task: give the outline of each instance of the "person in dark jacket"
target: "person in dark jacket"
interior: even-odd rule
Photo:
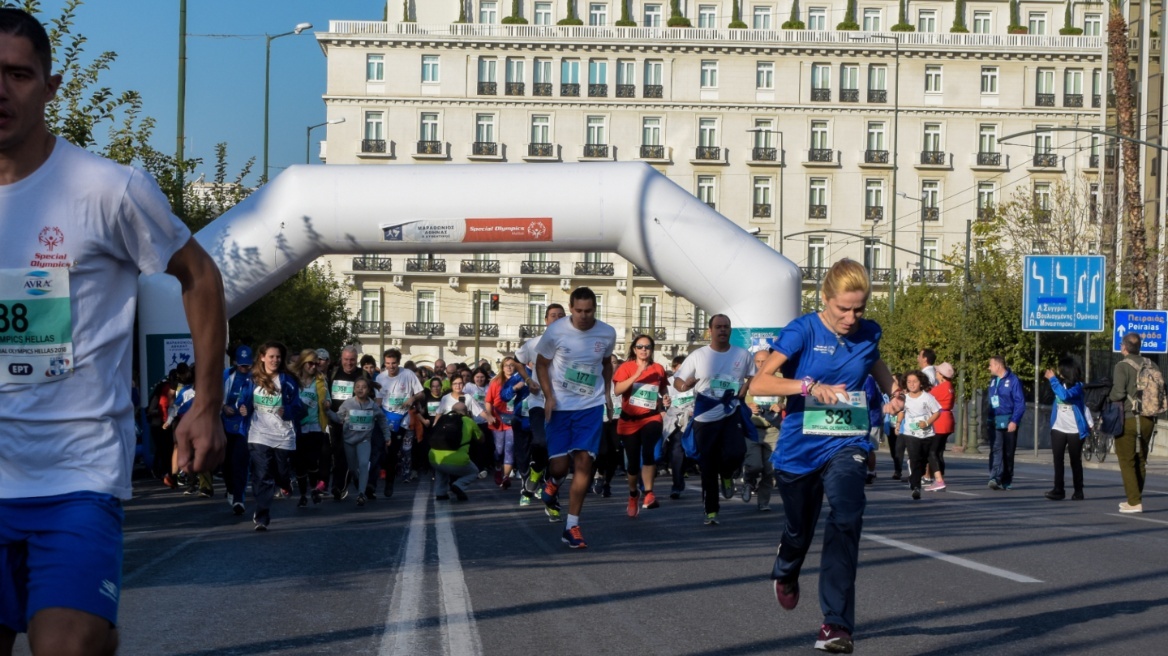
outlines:
[[[1141,334],[1129,331],[1121,341],[1121,354],[1125,357],[1115,364],[1112,378],[1114,382],[1108,400],[1114,403],[1123,403],[1124,417],[1124,432],[1114,438],[1115,450],[1127,500],[1119,504],[1119,511],[1126,514],[1142,512],[1142,491],[1145,483],[1146,465],[1155,418],[1136,415],[1136,404],[1138,375],[1144,359],[1140,354],[1142,343]]]
[[[989,488],[995,490],[1012,489],[1012,483],[1018,428],[1026,409],[1024,393],[1018,377],[1007,367],[1002,356],[991,356],[988,367],[991,378],[987,392],[990,408],[990,428]]]

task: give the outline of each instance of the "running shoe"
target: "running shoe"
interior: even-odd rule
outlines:
[[[670,495],[670,499],[673,500],[677,500],[681,498],[681,491],[671,491]]]
[[[1005,484],[1001,487],[1005,490],[1011,490],[1013,489],[1012,484]]]
[[[319,493],[323,495],[327,493],[327,488],[325,482],[322,480],[317,483],[314,489]]]
[[[1119,504],[1119,512],[1125,514],[1142,513],[1142,503],[1133,505],[1127,503],[1127,502],[1123,502]]]
[[[770,512],[772,507],[768,504],[764,504],[760,503],[758,509],[761,512]]]
[[[241,516],[245,511],[245,507],[243,503],[239,502],[234,502],[232,505],[232,510],[235,516]]]
[[[921,488],[917,487],[913,487],[911,495],[914,500],[919,500],[921,497]]]
[[[532,502],[532,496],[528,494],[525,490],[520,496],[519,501],[519,507],[525,507],[530,506]]]
[[[645,494],[641,505],[642,509],[654,509],[659,508],[660,504],[656,499],[655,495],[651,490]]]
[[[922,478],[922,482],[927,484],[931,484],[935,481],[933,477],[923,476]]]
[[[753,493],[753,487],[749,482],[744,482],[741,493],[741,498],[744,503],[749,503],[752,497]]]
[[[511,481],[510,478],[505,478],[500,485],[501,489],[506,490],[510,489],[511,485]]]
[[[337,502],[341,501],[344,497],[342,493],[342,490],[338,489],[333,489],[332,494],[333,500]]]
[[[1071,499],[1076,501],[1080,501],[1084,499],[1084,494],[1080,491],[1073,493]]]
[[[280,498],[291,498],[293,494],[291,488],[280,488]]]
[[[866,476],[865,485],[873,485],[877,479],[877,475],[875,472],[871,472]]]
[[[902,474],[900,471],[896,471],[892,476],[892,480],[901,480],[902,478]]]
[[[363,494],[359,494],[356,500],[356,507],[363,507],[366,502],[366,498]]]
[[[925,488],[927,492],[928,491],[942,491],[946,489],[946,484],[942,481],[937,481]]]
[[[601,495],[603,498],[607,498],[611,497],[611,486],[607,483],[602,487]]]
[[[710,513],[706,513],[704,521],[705,525],[719,525],[718,516],[716,512],[712,512]]]
[[[457,500],[462,501],[466,501],[468,497],[465,491],[460,487],[456,485],[452,484],[450,487],[451,491],[455,496]]]
[[[800,589],[797,581],[790,583],[781,583],[778,579],[774,579],[774,586],[776,598],[782,608],[789,611],[795,609],[800,599]]]
[[[630,495],[627,504],[627,514],[629,518],[636,518],[639,513],[640,507],[640,502],[639,495]]]
[[[722,479],[722,497],[728,500],[734,496],[734,487],[733,480],[729,479]]]
[[[322,491],[319,487],[313,489],[311,494],[312,498],[312,503],[315,505],[321,503],[322,499]]]
[[[190,485],[185,487],[182,494],[188,496],[197,494],[198,489],[195,485]]]
[[[198,496],[201,498],[212,498],[214,494],[213,489],[204,487],[200,487],[198,491]]]
[[[989,489],[995,490],[999,490],[1003,489],[997,480],[993,478],[991,478],[988,483]]]
[[[497,486],[501,486],[503,481],[503,476],[501,468],[495,468],[494,481]]]
[[[602,495],[604,488],[604,481],[603,477],[597,476],[594,480],[592,490],[597,496]]]
[[[306,508],[308,505],[308,500],[306,496],[301,496],[297,504],[297,508]]]
[[[578,525],[564,531],[561,538],[562,542],[566,544],[573,549],[577,549],[588,548],[585,542],[580,527]]]
[[[347,499],[350,493],[349,487],[347,484],[342,490],[340,494],[340,499],[338,500],[343,500]]]
[[[550,480],[546,480],[541,492],[541,499],[546,506],[553,507],[558,511],[560,508],[557,495],[559,486]]]
[[[561,511],[558,507],[554,508],[550,506],[545,506],[545,513],[551,523],[559,523],[562,519],[562,515]]]
[[[849,654],[853,652],[853,642],[851,634],[840,626],[831,624],[825,624],[821,626],[814,648],[827,652]]]
[[[254,530],[258,532],[266,532],[267,529],[267,525],[265,524],[256,523],[255,527],[254,525]]]
[[[366,499],[371,501],[376,499],[375,488],[371,486],[367,486],[364,492]]]
[[[162,481],[165,486],[171,489],[176,489],[178,486],[178,482],[175,476],[169,473],[166,473],[163,478]]]

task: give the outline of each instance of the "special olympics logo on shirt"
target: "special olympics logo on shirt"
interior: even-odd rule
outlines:
[[[38,241],[48,248],[51,253],[55,247],[61,245],[65,239],[63,233],[58,227],[45,227],[39,234]]]
[[[603,353],[605,349],[605,343],[599,341],[594,343],[594,353]]]

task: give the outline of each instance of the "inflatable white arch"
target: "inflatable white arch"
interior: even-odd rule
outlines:
[[[644,163],[569,163],[553,165],[509,165],[293,166],[195,235],[217,263],[224,279],[228,317],[234,315],[322,255],[380,253],[615,252],[645,270],[680,295],[709,312],[729,315],[735,328],[735,342],[745,346],[753,340],[772,336],[800,313],[801,271],[796,265]],[[141,279],[139,331],[143,384],[159,378],[173,362],[178,345],[189,337],[176,280],[162,274]]]

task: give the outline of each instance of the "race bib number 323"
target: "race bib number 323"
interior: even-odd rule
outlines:
[[[70,376],[73,370],[72,320],[70,300],[70,284],[68,268],[48,269],[0,269],[0,383],[31,384],[57,381]]]
[[[803,434],[845,437],[863,435],[867,435],[869,431],[869,417],[865,392],[850,392],[846,400],[839,400],[831,404],[823,404],[812,396],[806,397],[803,415]]]

